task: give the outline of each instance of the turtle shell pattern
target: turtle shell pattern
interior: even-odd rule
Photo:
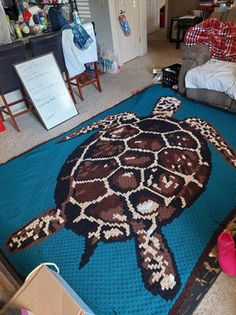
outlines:
[[[199,132],[195,130],[186,123],[169,117],[165,118],[151,116],[147,118],[139,118],[135,117],[130,121],[107,127],[90,137],[68,157],[58,176],[58,181],[55,193],[56,208],[62,211],[66,220],[65,227],[74,231],[75,233],[86,237],[86,250],[81,262],[81,266],[87,263],[98,241],[108,242],[123,241],[134,237],[136,242],[137,257],[145,287],[154,294],[161,294],[166,300],[174,296],[180,285],[179,277],[173,256],[161,231],[161,227],[170,222],[185,208],[190,206],[201,193],[205,186],[211,169],[210,154],[207,144]],[[162,272],[152,272],[155,268]],[[168,290],[172,291],[169,295]]]

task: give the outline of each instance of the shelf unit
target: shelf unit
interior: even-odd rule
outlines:
[[[50,1],[43,1],[41,0],[40,4],[45,7],[45,6],[62,7],[66,5],[70,5],[72,12],[74,11],[78,11],[76,0],[62,1],[64,2],[56,3],[55,2],[48,0]]]
[[[57,8],[63,7],[68,5],[69,7],[70,5],[71,14],[74,11],[78,11],[76,0],[73,0],[65,1],[61,3],[56,3],[52,1],[48,0],[50,1],[44,1],[40,0],[42,1],[40,3],[42,7],[59,7]]]

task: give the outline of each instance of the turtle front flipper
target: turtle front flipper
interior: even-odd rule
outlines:
[[[32,246],[42,241],[56,232],[60,230],[64,226],[66,222],[62,214],[60,209],[50,209],[27,224],[17,231],[11,235],[6,244],[7,249],[10,251],[19,251]]]
[[[236,154],[235,150],[228,145],[224,138],[220,135],[218,131],[210,125],[211,124],[206,121],[198,118],[189,118],[184,121],[196,130],[199,131],[206,141],[209,141],[215,148],[223,157],[226,161],[235,167],[236,167]]]
[[[177,269],[175,265],[174,259],[168,247],[164,237],[158,229],[152,226],[148,229],[142,228],[142,222],[139,228],[136,222],[135,231],[136,249],[137,253],[138,263],[141,270],[143,281],[145,286],[149,291],[155,295],[160,295],[166,300],[173,299],[178,291],[180,286],[180,282],[178,273]]]
[[[87,134],[87,133],[95,130],[101,128],[109,128],[113,129],[117,126],[120,125],[125,122],[130,122],[136,120],[137,120],[136,115],[133,113],[125,112],[123,113],[118,114],[114,115],[111,115],[105,118],[91,124],[76,131],[57,142],[58,143],[64,142],[83,134]]]

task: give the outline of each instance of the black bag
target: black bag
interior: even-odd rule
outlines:
[[[51,23],[52,30],[55,31],[60,30],[63,26],[67,24],[66,20],[62,14],[59,10],[53,7],[51,7],[48,12],[49,19]]]

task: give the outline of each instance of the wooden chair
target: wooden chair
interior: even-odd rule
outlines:
[[[8,44],[0,47],[0,93],[3,104],[4,105],[0,105],[0,120],[4,121],[3,113],[9,115],[16,130],[19,132],[20,130],[16,121],[15,118],[28,112],[32,110],[30,102],[25,93],[14,69],[13,64],[22,62],[26,60],[26,55],[25,48],[23,42],[17,42],[19,43]],[[13,102],[9,103],[4,95],[17,90],[21,90],[22,94],[22,98]],[[21,111],[14,114],[12,113],[11,106],[12,106],[17,104],[21,102],[25,102],[27,108]]]
[[[55,58],[62,73],[62,74],[65,73],[66,81],[69,91],[74,102],[75,103],[77,102],[76,101],[72,87],[71,78],[70,78],[65,64],[64,59],[62,48],[61,37],[62,36],[61,32],[56,32],[58,33],[54,33],[37,37],[31,38],[29,41],[29,47],[33,58],[42,55],[52,52],[53,52]]]
[[[72,82],[72,84],[77,86],[81,100],[85,100],[84,99],[82,92],[82,88],[90,84],[92,84],[96,83],[98,91],[102,91],[100,82],[98,68],[97,61],[95,61],[94,63],[93,61],[94,67],[94,71],[86,71],[83,73],[75,77],[76,83],[76,84]]]
[[[85,23],[87,24],[83,24],[83,27],[93,40],[92,44],[86,49],[82,50],[83,49],[77,49],[77,54],[82,64],[87,64],[89,63],[94,65],[94,70],[88,71],[83,72],[83,73],[76,76],[70,78],[72,85],[74,85],[77,87],[81,100],[84,100],[82,89],[83,88],[91,84],[95,84],[95,85],[100,92],[102,91],[99,76],[97,60],[98,60],[97,49],[96,39],[95,32],[95,27],[94,23]],[[70,30],[63,30],[63,32],[73,32]]]

